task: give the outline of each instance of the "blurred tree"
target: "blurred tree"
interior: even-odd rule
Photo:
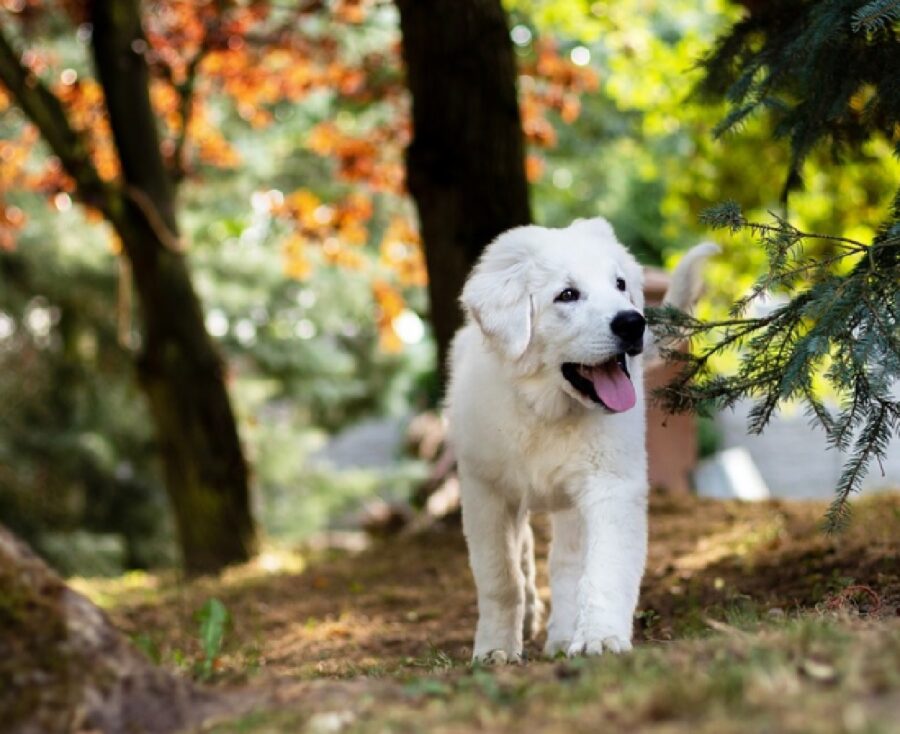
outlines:
[[[63,571],[97,572],[99,564],[87,564],[73,546],[71,533],[79,531],[118,535],[124,542],[115,554],[129,567],[142,567],[174,557],[167,544],[170,529],[162,484],[158,479],[151,427],[135,382],[129,379],[130,355],[117,345],[115,313],[116,281],[113,270],[93,267],[97,251],[108,260],[114,257],[102,248],[78,247],[70,258],[58,240],[78,242],[79,231],[70,236],[75,211],[66,216],[58,214],[45,222],[48,232],[32,225],[21,237],[18,249],[0,254],[0,328],[5,336],[0,342],[0,514],[6,523]],[[16,329],[10,313],[23,314]]]
[[[331,477],[311,480],[303,458],[328,431],[375,412],[405,413],[433,383],[430,340],[418,316],[427,313],[425,262],[404,180],[403,152],[411,138],[410,99],[403,80],[398,5],[384,0],[318,0],[299,3],[144,0],[144,42],[135,44],[147,65],[163,160],[177,186],[182,241],[196,287],[207,309],[205,325],[228,357],[228,382],[266,516],[277,515],[280,523],[317,523],[345,497]],[[87,225],[69,198],[75,187],[0,87],[0,270],[0,403],[0,503],[7,518],[33,499],[37,505],[13,527],[42,549],[41,533],[79,528],[125,534],[137,550],[148,515],[158,522],[161,490],[150,434],[150,417],[123,375],[143,335],[129,321],[127,257],[89,206]],[[721,140],[710,136],[717,112],[688,98],[700,71],[694,62],[742,10],[723,0],[589,2],[585,0],[503,0],[510,12],[521,117],[536,219],[551,226],[598,214],[611,218],[618,234],[645,262],[657,262],[702,234],[696,214],[726,194],[740,200],[752,219],[779,203],[770,172],[788,165],[788,148],[772,138],[763,116],[743,121],[740,135]],[[115,182],[120,166],[99,83],[82,61],[93,37],[81,4],[57,0],[12,0],[4,4],[3,31],[24,50],[20,61],[52,90],[86,141],[101,180]],[[887,186],[900,175],[900,166],[885,157],[889,142],[873,137],[837,171],[826,150],[815,150],[804,166],[804,190],[791,193],[792,221],[805,231],[829,231],[861,241],[871,237]],[[720,238],[727,255],[710,266],[715,299],[701,305],[705,316],[751,285],[765,255],[745,237]],[[136,511],[125,529],[121,503]]]
[[[338,0],[290,4],[145,0],[142,33],[131,48],[146,64],[162,159],[178,192],[184,236],[179,241],[208,309],[206,325],[230,355],[228,376],[249,452],[259,462],[256,485],[318,506],[309,516],[322,519],[321,481],[311,498],[301,469],[303,455],[322,432],[377,410],[402,412],[430,369],[427,333],[413,310],[423,311],[424,264],[403,189],[402,149],[408,130],[408,107],[400,76],[397,12],[391,4]],[[0,268],[12,288],[0,291],[0,356],[9,371],[0,382],[0,395],[17,398],[0,423],[11,465],[0,468],[0,501],[18,515],[15,527],[46,552],[41,534],[80,528],[126,535],[131,563],[167,560],[168,554],[133,552],[148,515],[155,518],[157,539],[167,530],[159,521],[156,468],[145,425],[149,419],[119,376],[123,366],[146,341],[141,324],[131,325],[129,252],[100,224],[99,206],[82,198],[88,222],[69,209],[77,184],[0,84]],[[25,52],[15,58],[59,103],[101,181],[114,189],[122,170],[101,84],[83,61],[83,48],[94,46],[94,30],[85,4],[31,0],[4,5],[3,33]],[[142,507],[127,524],[122,515],[122,478],[140,488],[125,505]],[[50,313],[47,329],[36,333],[28,319]],[[63,388],[60,401],[41,399],[57,387]],[[42,215],[37,199],[43,195],[49,206]],[[71,376],[57,386],[55,374]]]
[[[699,61],[746,10],[726,0],[673,0],[664,4],[632,0],[608,3],[579,0],[504,0],[513,13],[513,35],[520,58],[529,58],[543,44],[554,42],[559,57],[579,60],[581,70],[594,69],[601,82],[599,92],[580,97],[581,113],[572,124],[562,125],[552,115],[549,119],[559,138],[556,147],[533,152],[545,172],[532,186],[536,220],[558,226],[578,216],[606,216],[614,225],[617,235],[645,263],[660,264],[675,257],[680,249],[712,235],[698,215],[726,197],[739,201],[748,218],[758,220],[779,206],[780,182],[772,184],[772,172],[789,170],[790,148],[774,135],[766,115],[748,115],[733,134],[714,135],[717,121],[727,113],[727,99],[701,99],[695,90],[704,73]],[[892,144],[883,136],[872,136],[860,147],[843,147],[839,167],[827,145],[814,148],[803,164],[803,188],[791,191],[791,221],[806,232],[829,232],[864,242],[874,236],[900,174],[900,160],[890,155]],[[705,318],[721,318],[739,294],[746,292],[766,265],[765,253],[748,233],[714,235],[724,254],[708,264],[709,291],[697,312]],[[734,355],[715,360],[716,369],[732,368]],[[520,83],[524,93],[530,85],[524,77]]]
[[[900,375],[900,189],[883,224],[867,223],[876,233],[869,243],[848,237],[803,231],[776,214],[773,223],[750,222],[733,201],[711,209],[704,220],[711,226],[748,231],[759,240],[769,259],[768,270],[732,310],[731,318],[706,323],[674,313],[665,315],[670,329],[681,336],[705,335],[709,340],[687,363],[681,377],[666,390],[672,408],[726,407],[745,397],[757,400],[750,414],[749,430],[760,433],[780,405],[793,398],[801,401],[835,448],[849,452],[829,516],[832,529],[846,519],[849,495],[858,488],[871,462],[884,459],[892,438],[900,432],[900,405],[896,391]],[[871,149],[869,142],[882,140],[900,154],[900,16],[897,2],[875,0],[861,5],[851,0],[744,3],[749,11],[724,33],[704,62],[705,77],[700,90],[717,99],[726,98],[732,107],[717,129],[720,133],[736,128],[751,115],[764,110],[773,119],[775,137],[789,139],[791,153],[782,197],[802,186],[802,165],[816,147],[829,143],[836,162],[844,150]],[[739,368],[723,375],[709,369],[716,355],[739,348]],[[822,397],[823,386],[842,401],[836,411],[828,410]]]
[[[116,231],[131,267],[140,305],[142,346],[137,362],[139,380],[153,415],[185,567],[190,572],[209,572],[250,557],[256,543],[249,502],[248,473],[225,385],[222,361],[205,328],[202,311],[189,276],[178,233],[173,174],[163,159],[150,91],[150,76],[144,55],[147,45],[137,1],[99,0],[75,11],[91,24],[92,51],[115,147],[119,181],[105,180],[93,159],[88,139],[75,128],[60,98],[31,70],[6,36],[0,35],[0,77],[11,97],[41,133],[74,184],[74,192],[81,201],[100,211]],[[189,101],[192,76],[187,76],[181,90]]]
[[[412,98],[413,138],[407,151],[407,185],[417,205],[429,276],[430,314],[438,349],[439,371],[443,375],[450,341],[461,322],[457,299],[466,276],[484,247],[504,230],[531,222],[523,134],[516,90],[516,67],[505,13],[499,0],[396,0],[400,11],[404,62]]]

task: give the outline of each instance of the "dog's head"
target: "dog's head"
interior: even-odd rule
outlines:
[[[617,241],[609,222],[599,219],[579,220],[563,230],[531,226],[509,230],[488,246],[466,283],[461,301],[497,354],[525,374],[539,374],[552,380],[554,385],[585,407],[623,413],[636,404],[636,392],[630,376],[635,360],[644,348],[643,271],[631,254]]]

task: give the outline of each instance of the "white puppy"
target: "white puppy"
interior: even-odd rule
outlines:
[[[479,614],[472,658],[489,663],[521,661],[524,640],[537,632],[542,608],[535,589],[533,543],[528,511],[551,511],[553,540],[550,555],[552,606],[545,653],[576,655],[630,650],[632,626],[646,554],[648,486],[641,356],[645,340],[641,267],[619,242],[604,219],[579,220],[563,230],[531,226],[510,230],[489,245],[467,281],[461,299],[470,321],[456,335],[452,350],[448,406],[451,435],[459,465],[464,529],[477,589]],[[697,290],[699,264],[716,247],[702,244],[690,252],[674,275],[668,301],[684,309]]]

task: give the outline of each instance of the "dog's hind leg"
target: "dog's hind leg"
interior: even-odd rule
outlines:
[[[516,663],[521,661],[523,641],[522,636],[525,605],[525,581],[521,561],[521,538],[517,508],[511,506],[489,486],[477,479],[461,475],[462,512],[463,528],[467,540],[470,562],[476,586],[478,602],[478,615],[473,652],[473,661],[488,664]]]
[[[554,656],[560,651],[567,652],[574,635],[577,610],[577,586],[582,574],[583,562],[583,524],[580,516],[574,509],[551,514],[552,539],[549,557],[551,596],[551,610],[548,626],[548,636],[544,651],[545,655]]]
[[[525,584],[525,604],[523,624],[523,639],[527,641],[534,638],[539,632],[543,618],[543,604],[538,595],[536,585],[536,576],[533,532],[527,516],[522,520],[521,533],[521,543],[522,547],[521,556],[522,568]]]

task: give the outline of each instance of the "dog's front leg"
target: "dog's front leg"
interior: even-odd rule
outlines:
[[[611,479],[587,489],[578,502],[584,525],[584,564],[577,591],[577,608],[574,637],[568,651],[569,656],[601,654],[605,651],[620,652],[631,650],[633,619],[646,559],[647,537],[647,490],[643,483],[625,483],[621,478]]]
[[[551,593],[551,611],[544,653],[551,657],[560,652],[567,653],[573,641],[578,606],[577,601],[578,585],[581,578],[584,559],[583,526],[582,518],[577,509],[569,509],[551,514],[552,537],[549,555],[549,565]]]
[[[516,510],[490,487],[476,479],[461,475],[462,512],[463,528],[467,541],[471,566],[476,584],[478,604],[478,617],[473,650],[473,661],[491,664],[520,662],[522,656],[525,601],[525,579],[521,565],[520,519]]]

